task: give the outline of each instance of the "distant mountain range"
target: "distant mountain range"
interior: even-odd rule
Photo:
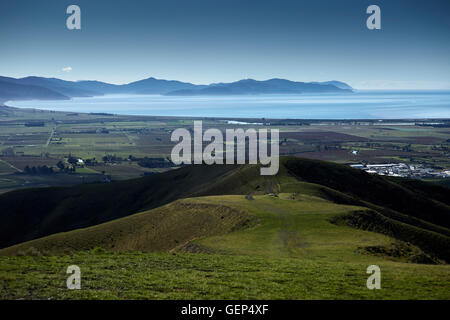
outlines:
[[[282,79],[273,79],[262,81],[247,79],[229,83],[215,83],[208,85],[197,85],[179,81],[150,78],[122,85],[118,85],[97,81],[67,81],[55,78],[46,78],[33,76],[22,78],[0,77],[0,100],[26,100],[30,99],[47,100],[54,100],[69,99],[75,97],[86,97],[99,96],[107,94],[155,94],[181,96],[186,95],[235,95],[258,94],[290,94],[313,93],[344,93],[353,92],[353,88],[347,84],[339,81],[317,82],[298,82]]]

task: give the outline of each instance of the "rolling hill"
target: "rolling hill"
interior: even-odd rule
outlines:
[[[24,268],[33,270],[40,269],[47,275],[44,279],[52,278],[52,270],[68,257],[79,264],[86,273],[83,292],[78,298],[93,298],[85,294],[105,294],[110,297],[121,297],[139,294],[143,297],[165,298],[184,297],[241,297],[267,298],[356,297],[424,297],[431,285],[434,291],[426,297],[447,297],[445,281],[448,277],[448,265],[416,246],[391,236],[350,227],[338,221],[351,216],[362,216],[373,213],[370,209],[354,206],[336,204],[318,197],[293,193],[281,193],[251,196],[235,195],[211,196],[181,199],[161,207],[95,226],[52,235],[0,250],[0,259],[8,267],[15,261],[40,261]],[[358,274],[371,264],[381,265],[383,272],[383,288],[391,288],[381,296],[363,291]],[[164,279],[163,291],[153,280],[151,285],[141,284],[150,271],[152,279]],[[44,296],[53,285],[33,292],[32,297]],[[7,282],[9,295],[14,294],[25,284],[12,288]],[[140,284],[136,283],[122,286],[134,278],[142,279]],[[61,296],[62,292],[55,291],[46,295]],[[442,282],[428,282],[438,277]],[[120,285],[112,279],[121,278]],[[267,286],[274,287],[265,294]],[[198,289],[195,283],[204,283]],[[123,274],[124,267],[130,271]],[[252,278],[250,285],[246,279]]]
[[[158,251],[162,252],[170,250],[178,246],[183,245],[196,238],[224,234],[253,223],[255,219],[249,216],[246,211],[216,203],[198,203],[187,199],[179,200],[155,209],[91,227],[64,233],[60,233],[21,244],[5,249],[4,253],[16,253],[22,250],[26,251],[32,247],[42,252],[47,251],[54,253],[62,253],[69,251],[89,250],[98,247],[113,251]]]
[[[179,200],[193,197],[239,195],[241,199],[270,194],[288,194],[291,200],[307,196],[313,198],[317,205],[326,207],[329,203],[338,206],[358,206],[357,210],[348,210],[347,214],[335,219],[332,223],[385,234],[398,240],[417,246],[431,260],[450,261],[450,232],[448,227],[449,209],[447,204],[440,201],[449,191],[446,187],[431,186],[437,195],[436,199],[418,191],[418,186],[410,187],[410,181],[402,181],[401,185],[395,180],[379,176],[373,176],[359,170],[327,162],[286,157],[282,158],[281,169],[278,175],[273,177],[260,176],[258,165],[233,166],[187,166],[177,170],[144,178],[107,184],[91,184],[67,188],[55,188],[14,191],[0,196],[1,242],[4,247],[53,234],[93,226],[91,230],[113,225],[120,222],[130,226],[145,226],[142,222],[129,223],[127,219],[142,219],[156,215],[147,210],[160,207],[154,212],[172,212],[161,208],[163,204],[175,209],[188,200]],[[251,212],[251,208],[238,209],[231,204],[226,210],[233,212]],[[196,230],[192,237],[211,235]],[[136,249],[142,250],[141,241],[134,238]],[[142,237],[143,232],[132,232],[138,238]],[[213,206],[219,206],[224,202],[219,199]],[[188,238],[177,239],[180,244]],[[233,229],[231,225],[221,231]],[[121,239],[114,247],[120,247]],[[258,203],[248,200],[249,205]],[[174,181],[180,187],[174,188]],[[104,232],[91,232],[98,235]],[[89,240],[90,245],[97,242]],[[179,213],[184,210],[172,210]],[[136,212],[145,212],[133,216]],[[185,223],[180,217],[179,223]]]
[[[449,257],[450,240],[447,224],[448,189],[424,182],[373,176],[349,167],[326,162],[287,157],[282,159],[279,174],[273,177],[259,176],[259,166],[188,166],[165,173],[139,179],[107,184],[96,184],[73,187],[26,190],[11,192],[0,197],[1,219],[10,216],[0,233],[13,237],[17,244],[0,250],[0,299],[449,299],[448,284],[450,280]],[[66,290],[67,266],[77,264],[82,270],[82,290]],[[380,266],[382,274],[382,290],[368,290],[365,285],[368,265]],[[36,230],[50,235],[39,236]],[[31,234],[32,240],[21,242]],[[426,204],[429,214],[422,212]]]
[[[234,195],[210,196],[181,199],[161,207],[95,226],[52,235],[0,250],[0,298],[57,299],[405,299],[448,299],[449,268],[414,245],[385,235],[353,228],[335,221],[337,219],[370,213],[370,209],[333,203],[315,196],[292,193],[278,193],[252,196]],[[66,290],[63,285],[67,266],[76,263],[82,270],[82,290]],[[382,271],[382,290],[367,290],[365,283],[367,265],[379,265]]]

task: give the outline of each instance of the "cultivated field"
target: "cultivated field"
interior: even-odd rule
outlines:
[[[170,141],[170,134],[174,129],[182,127],[193,130],[193,119],[184,119],[173,117],[152,117],[120,116],[105,114],[89,114],[46,111],[0,107],[0,193],[13,189],[34,186],[68,185],[92,181],[127,179],[137,177],[154,172],[168,171],[168,167],[142,167],[138,160],[144,158],[168,158],[175,143]],[[364,162],[373,163],[400,162],[420,164],[439,169],[449,169],[450,141],[450,122],[446,121],[356,121],[321,121],[258,119],[232,119],[236,120],[263,123],[266,128],[280,128],[280,154],[326,160],[342,163],[357,163]],[[61,173],[54,176],[18,175],[13,173],[21,172],[26,166],[54,166],[60,161],[67,162],[69,156],[92,161],[70,173],[71,175]],[[242,124],[236,125],[228,124],[228,119],[198,119],[203,121],[204,130],[211,127],[222,129],[237,127],[247,128],[256,126]],[[109,156],[108,160],[102,159]]]

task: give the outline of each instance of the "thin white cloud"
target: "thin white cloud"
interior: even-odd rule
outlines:
[[[67,67],[62,68],[62,71],[67,72],[68,72],[72,71],[72,67],[69,66]]]

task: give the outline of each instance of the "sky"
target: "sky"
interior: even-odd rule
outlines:
[[[390,0],[386,1],[346,0],[116,0],[0,0],[0,76],[20,77],[32,75],[73,80],[98,80],[113,83],[126,83],[150,77],[179,80],[200,84],[234,81],[247,78],[262,80],[273,78],[284,78],[296,81],[317,81],[340,80],[360,89],[450,89],[450,0]],[[81,8],[81,30],[70,30],[66,28],[67,7],[74,4]],[[374,4],[381,8],[381,30],[370,30],[366,27],[367,7]]]

